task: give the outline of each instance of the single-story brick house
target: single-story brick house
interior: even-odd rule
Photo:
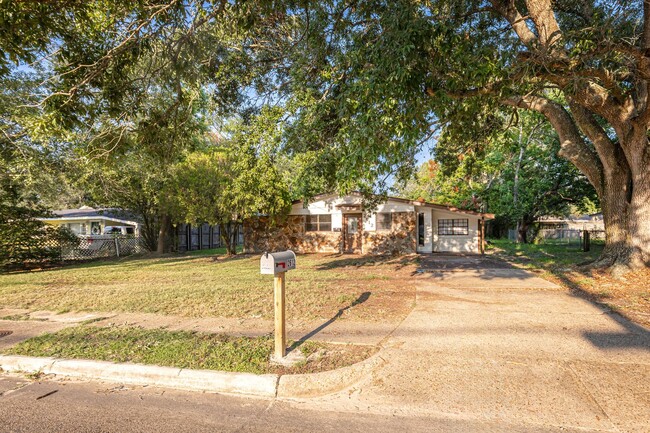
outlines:
[[[268,217],[258,217],[244,221],[244,251],[248,253],[289,249],[302,253],[319,252],[377,254],[396,254],[446,252],[483,253],[484,222],[495,217],[493,215],[420,201],[391,197],[371,210],[364,210],[360,194],[351,194],[343,197],[332,194],[316,196],[307,206],[301,201],[294,202],[289,215],[284,221],[270,225]]]

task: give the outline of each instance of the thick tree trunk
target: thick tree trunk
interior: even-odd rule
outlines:
[[[616,264],[625,264],[629,259],[630,250],[627,221],[628,203],[628,193],[629,175],[621,171],[605,175],[605,180],[600,198],[603,215],[606,242],[605,247],[599,258],[593,265],[597,267],[610,267]]]
[[[606,245],[601,256],[594,265],[601,267],[613,267],[614,271],[618,272],[650,266],[650,173],[648,169],[650,165],[650,156],[647,150],[647,138],[639,137],[635,147],[628,142],[629,147],[639,149],[638,153],[628,153],[627,163],[629,169],[605,173],[603,190],[600,198],[603,212],[606,236]]]
[[[609,70],[602,68],[593,77],[573,75],[569,69],[566,74],[555,71],[544,78],[562,90],[568,98],[571,116],[565,106],[539,95],[529,94],[525,96],[508,98],[502,102],[516,107],[538,111],[549,120],[559,135],[561,146],[560,154],[575,165],[589,180],[598,193],[603,210],[606,234],[606,246],[596,266],[614,267],[616,272],[623,268],[630,269],[650,266],[650,146],[648,134],[650,123],[650,55],[650,1],[643,0],[643,32],[639,46],[631,49],[635,64],[632,69],[633,83],[630,95],[620,95],[616,88],[620,83],[616,77],[613,86],[607,85]],[[492,8],[507,20],[521,41],[532,53],[526,57],[538,56],[541,65],[570,64],[567,47],[563,41],[562,32],[554,12],[553,0],[525,0],[527,17],[523,17],[518,8],[518,2],[491,0]],[[616,134],[617,139],[613,141],[609,129]],[[530,22],[534,23],[534,29],[530,28]],[[602,120],[609,125],[602,126]]]
[[[163,254],[166,250],[166,243],[168,231],[169,221],[169,216],[165,214],[161,218],[159,231],[158,236],[156,254]]]
[[[237,224],[231,223],[230,233],[231,237],[231,241],[230,246],[229,255],[236,255],[237,253],[236,249],[237,247],[237,228],[238,228]]]
[[[519,221],[517,224],[517,243],[528,243],[528,233],[529,225],[524,221]]]
[[[232,223],[230,222],[226,224],[222,223],[219,225],[220,227],[221,238],[225,244],[227,254],[230,256],[236,254],[236,244],[233,240],[233,234]]]
[[[642,143],[639,145],[640,151],[630,163],[632,174],[632,185],[631,198],[628,210],[628,227],[631,249],[628,266],[632,268],[640,268],[650,266],[650,150],[648,150],[647,137],[641,137]]]

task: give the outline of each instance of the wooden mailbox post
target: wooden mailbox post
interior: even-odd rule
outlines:
[[[287,344],[286,333],[286,318],[285,295],[285,273],[296,268],[296,257],[294,251],[289,250],[281,252],[271,253],[265,252],[260,259],[260,270],[261,274],[270,274],[274,275],[274,305],[275,319],[274,358],[279,360],[285,357]]]

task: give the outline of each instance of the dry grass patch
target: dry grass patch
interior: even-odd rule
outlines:
[[[541,271],[543,277],[549,280],[568,288],[574,293],[611,309],[637,323],[650,326],[650,269],[627,273],[623,278],[615,278],[607,272],[602,270],[584,269],[578,265],[597,259],[602,250],[603,244],[592,244],[592,251],[584,253],[577,248],[560,245],[548,245],[516,244],[505,241],[493,241],[496,247],[493,253],[529,269]]]
[[[63,312],[74,311],[152,313],[190,317],[227,317],[271,319],[273,315],[272,292],[272,277],[259,275],[259,256],[206,256],[204,251],[201,255],[171,256],[160,258],[129,258],[117,261],[96,262],[47,270],[5,274],[0,275],[0,307]],[[298,256],[298,269],[287,274],[287,305],[289,317],[311,320],[329,319],[343,309],[342,318],[366,321],[398,320],[406,315],[414,305],[415,289],[410,278],[416,267],[416,256],[398,258],[366,257],[315,254]]]
[[[573,270],[554,275],[555,282],[567,286],[573,291],[588,298],[594,302],[601,304],[637,323],[650,327],[650,269],[627,273],[624,277],[614,278],[607,272],[600,270]]]

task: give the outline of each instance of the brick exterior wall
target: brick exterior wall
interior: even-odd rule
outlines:
[[[342,247],[342,237],[340,232],[305,232],[305,216],[299,215],[291,215],[283,222],[269,226],[267,217],[253,218],[244,222],[244,252],[253,253],[268,251],[279,251],[289,249],[301,253],[327,252],[334,253],[340,252]]]
[[[363,232],[363,243],[362,252],[365,254],[371,254],[375,255],[384,254],[398,255],[416,253],[416,212],[396,212],[392,214],[392,230],[366,231]]]
[[[341,253],[343,246],[342,232],[305,232],[305,215],[289,215],[286,220],[275,225],[269,225],[267,217],[260,217],[247,220],[244,224],[244,253],[260,253],[266,251],[279,251],[289,249],[299,253],[314,253],[318,252],[333,253]],[[416,212],[397,212],[392,214],[392,229],[384,231],[362,231],[362,253],[375,255],[384,254],[408,254],[416,252]]]

